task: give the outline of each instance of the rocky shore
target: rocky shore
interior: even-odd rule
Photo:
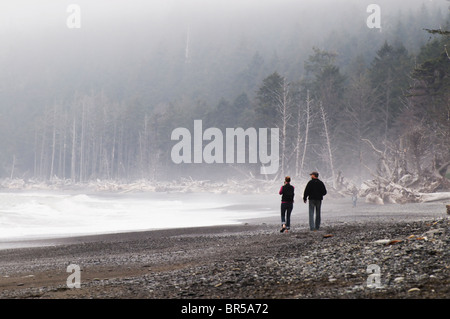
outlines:
[[[349,299],[371,298],[408,299],[448,299],[450,295],[450,282],[449,219],[444,214],[441,218],[395,221],[354,222],[328,225],[318,232],[312,232],[303,224],[294,226],[289,234],[279,233],[277,222],[255,222],[242,225],[195,228],[107,235],[54,240],[43,243],[49,246],[0,250],[0,299],[26,298],[63,299],[67,298],[174,299],[309,299],[314,298]],[[66,267],[76,264],[80,267],[80,288],[69,288],[66,281],[71,274]]]

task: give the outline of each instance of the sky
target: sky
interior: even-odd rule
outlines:
[[[367,29],[367,6],[372,3],[379,4],[381,10],[382,28],[393,27],[396,22],[388,19],[400,11],[407,14],[409,10],[416,10],[424,3],[434,3],[445,9],[449,3],[443,0],[237,0],[24,0],[0,0],[0,71],[14,73],[24,81],[35,76],[75,68],[94,68],[88,63],[97,64],[114,73],[118,65],[145,63],[153,56],[170,54],[170,60],[175,61],[186,56],[202,59],[221,54],[226,56],[238,50],[257,52],[267,55],[282,51],[289,52],[289,48],[279,48],[287,43],[299,43],[309,50],[314,46],[321,45],[325,38],[335,31]],[[74,11],[74,5],[80,12]]]
[[[67,8],[74,4],[81,7],[82,27],[89,28],[104,25],[110,26],[127,24],[137,20],[144,20],[148,23],[155,22],[171,22],[174,17],[195,20],[200,18],[210,22],[226,17],[255,19],[262,18],[269,14],[284,12],[292,10],[301,19],[309,15],[313,15],[319,19],[321,14],[324,24],[329,17],[330,10],[334,16],[340,16],[340,10],[346,11],[350,6],[355,6],[364,10],[370,4],[378,4],[382,9],[382,15],[399,10],[406,12],[419,6],[423,3],[429,3],[433,2],[444,7],[448,4],[443,0],[350,0],[211,0],[134,0],[130,1],[122,0],[1,0],[0,5],[0,25],[2,29],[18,29],[31,32],[41,28],[62,28],[67,27],[65,23],[69,15]]]

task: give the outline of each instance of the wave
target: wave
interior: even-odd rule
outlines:
[[[242,199],[211,195],[195,197],[195,194],[180,196],[162,193],[142,196],[107,196],[83,194],[37,193],[0,193],[0,240],[6,241],[22,239],[41,238],[68,237],[82,235],[174,228],[235,224],[240,223],[244,219],[266,216],[275,213],[269,209],[252,208],[239,209]]]

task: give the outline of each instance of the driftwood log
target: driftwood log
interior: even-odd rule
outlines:
[[[367,139],[362,139],[372,150],[377,159],[377,165],[375,170],[365,165],[368,170],[374,179],[363,182],[358,196],[365,197],[367,202],[379,204],[392,203],[400,203],[429,202],[433,201],[450,199],[450,184],[448,179],[443,175],[450,163],[450,160],[437,168],[430,167],[413,172],[408,170],[407,159],[401,149],[398,145],[387,145],[384,151],[377,149],[371,141]]]

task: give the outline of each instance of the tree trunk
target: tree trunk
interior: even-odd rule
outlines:
[[[333,187],[336,188],[336,182],[337,184],[335,173],[332,150],[331,145],[331,141],[329,133],[327,120],[327,116],[323,107],[322,102],[320,102],[320,108],[323,122],[324,126],[324,133],[326,140],[326,142],[328,157],[331,173],[333,181]]]
[[[63,136],[62,145],[63,145],[62,148],[63,148],[62,153],[61,170],[61,174],[63,180],[64,179],[66,178],[66,162],[67,148],[67,144],[66,139],[67,141],[67,133],[66,126],[65,124],[64,126]],[[65,116],[65,123],[66,125],[67,121],[67,113]]]
[[[283,87],[282,98],[280,108],[281,113],[282,117],[282,130],[281,151],[281,176],[285,176],[285,168],[286,148],[286,144],[287,126],[288,118],[289,120],[287,101],[287,95],[288,93],[286,81],[284,79],[283,83]]]
[[[17,156],[13,155],[12,167],[10,177],[11,181],[13,179],[15,167],[16,161],[16,157]]]
[[[300,176],[300,146],[302,141],[301,126],[301,118],[302,120],[301,111],[301,105],[298,106],[297,121],[297,133],[295,151],[296,149],[296,157],[295,172],[295,176]]]
[[[72,136],[72,141],[71,160],[71,178],[72,182],[75,182],[76,180],[76,136],[76,120],[75,117],[73,121]]]
[[[44,123],[43,127],[44,127],[43,129],[41,145],[40,156],[39,173],[39,177],[41,178],[45,175],[44,171],[45,153],[46,135],[46,126]]]
[[[300,166],[300,170],[297,176],[299,176],[300,177],[303,172],[303,169],[305,161],[307,147],[309,139],[310,117],[311,118],[310,114],[311,114],[311,105],[312,100],[310,100],[309,89],[307,92],[306,117],[305,132],[305,136],[303,152]]]
[[[56,150],[56,105],[54,105],[53,116],[53,123],[52,142],[52,150],[51,161],[50,174],[49,179],[51,180],[53,179],[54,171],[55,154]]]
[[[287,134],[289,122],[292,116],[290,112],[290,104],[289,83],[283,78],[282,86],[282,90],[279,95],[277,93],[277,100],[278,104],[277,106],[281,119],[281,134],[280,138],[281,146],[280,171],[281,176],[285,176],[286,160],[286,150]]]
[[[86,122],[85,118],[86,108],[86,101],[83,100],[82,103],[81,127],[80,148],[80,152],[79,173],[79,178],[80,182],[82,182],[84,178],[84,168],[85,140],[85,126]]]

